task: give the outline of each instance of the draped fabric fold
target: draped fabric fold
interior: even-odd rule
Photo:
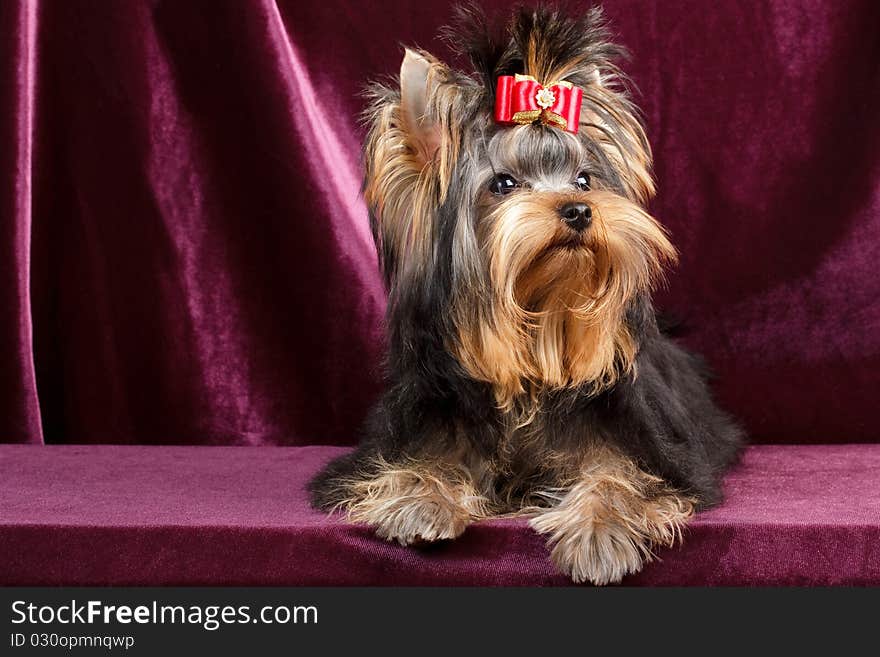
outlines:
[[[405,42],[450,58],[436,30],[451,17],[448,3],[370,2],[274,0],[64,0],[4,0],[0,13],[0,441],[50,443],[349,444],[380,387],[384,297],[360,189],[361,91],[368,80],[396,72]],[[880,3],[869,0],[660,1],[607,0],[604,5],[618,39],[634,53],[624,67],[637,86],[656,160],[659,196],[651,209],[668,228],[683,257],[658,301],[688,326],[682,340],[705,355],[716,371],[719,400],[762,442],[876,442],[876,390],[880,389],[880,83]],[[509,3],[486,0],[489,13],[509,11]]]
[[[26,0],[12,0],[0,4],[0,304],[0,371],[4,380],[0,390],[0,442],[40,443],[43,439],[33,357],[30,282],[32,207],[33,114],[35,103],[36,56],[36,3]]]

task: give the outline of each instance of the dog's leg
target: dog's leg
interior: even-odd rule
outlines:
[[[476,490],[469,471],[462,465],[454,465],[433,460],[410,459],[400,463],[390,463],[378,458],[369,470],[370,474],[347,482],[345,498],[338,505],[347,512],[350,521],[371,525],[379,536],[387,540],[395,540],[404,545],[454,538],[460,535],[473,520],[487,515],[488,500]]]
[[[590,582],[601,585],[620,581],[625,575],[639,571],[644,563],[651,560],[653,545],[671,546],[680,538],[682,529],[693,512],[695,501],[672,490],[660,479],[645,472],[629,459],[609,449],[593,450],[572,484],[562,491],[558,504],[533,518],[530,524],[538,532],[547,535],[552,559],[558,568],[572,577],[575,582]]]

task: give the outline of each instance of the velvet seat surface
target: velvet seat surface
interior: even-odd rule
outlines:
[[[542,538],[529,529],[524,519],[490,520],[472,525],[458,540],[421,549],[404,548],[375,538],[370,531],[308,508],[305,483],[321,464],[346,449],[337,447],[272,447],[26,446],[0,445],[0,547],[0,585],[190,584],[195,585],[565,585],[569,580],[554,571]],[[726,503],[698,515],[687,530],[684,545],[662,551],[640,574],[626,578],[624,584],[678,585],[880,585],[880,445],[764,446],[749,447],[740,465],[726,477]]]

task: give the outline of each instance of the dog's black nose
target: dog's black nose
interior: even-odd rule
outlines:
[[[559,213],[562,219],[569,227],[578,232],[585,230],[591,224],[592,214],[590,206],[584,203],[578,202],[572,202],[564,205],[559,209]]]

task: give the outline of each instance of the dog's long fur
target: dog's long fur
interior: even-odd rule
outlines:
[[[660,332],[649,295],[676,254],[662,227],[644,209],[654,192],[649,145],[614,62],[623,52],[611,43],[599,9],[573,20],[551,10],[520,11],[499,37],[477,11],[467,8],[452,32],[456,44],[471,57],[476,76],[457,73],[427,53],[407,51],[399,85],[372,87],[365,152],[366,194],[389,296],[388,388],[369,418],[359,449],[329,464],[310,486],[316,507],[346,509],[352,520],[373,525],[380,536],[406,543],[456,537],[473,520],[501,513],[533,513],[533,528],[548,535],[556,564],[578,581],[608,583],[640,568],[655,544],[671,544],[692,511],[720,501],[719,476],[734,459],[743,438],[740,429],[711,400],[702,363]],[[566,80],[584,90],[578,135],[540,124],[503,127],[491,120],[496,78],[520,72],[544,82]],[[584,202],[593,210],[590,228],[577,236],[559,218],[559,208],[569,202]],[[486,190],[499,172],[513,175],[522,185],[502,197]],[[579,171],[590,172],[590,189],[579,189],[570,182]]]

